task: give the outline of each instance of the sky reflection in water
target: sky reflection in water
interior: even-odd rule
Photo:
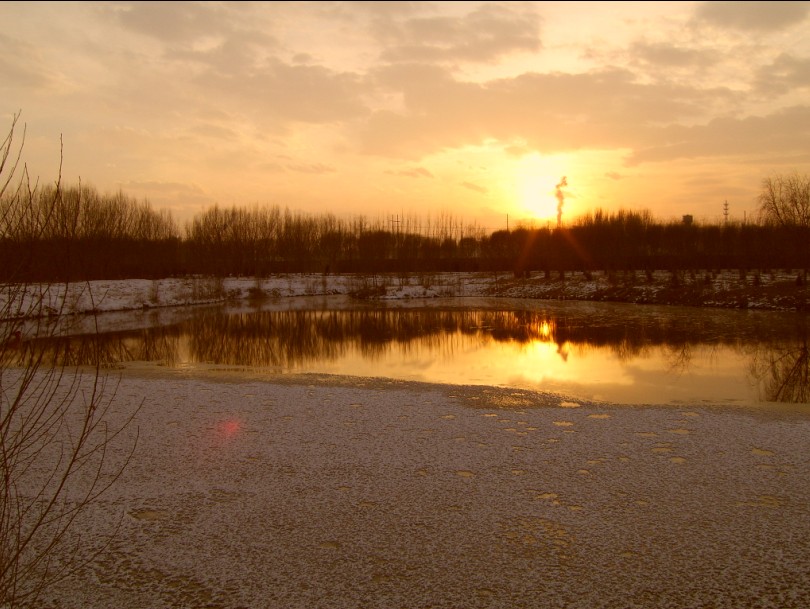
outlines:
[[[671,350],[666,347],[656,347],[627,361],[621,361],[610,348],[566,344],[559,346],[552,342],[537,341],[526,345],[511,343],[490,343],[457,351],[450,358],[438,355],[410,358],[399,352],[392,352],[379,360],[371,361],[356,352],[336,362],[325,362],[308,367],[312,371],[367,376],[380,376],[432,382],[509,386],[563,393],[582,399],[628,403],[713,402],[735,402],[757,400],[756,380],[752,378],[748,370],[749,357],[728,347],[698,347],[692,349],[690,361],[686,366],[674,362]]]

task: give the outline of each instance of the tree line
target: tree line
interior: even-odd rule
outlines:
[[[428,222],[412,217],[373,221],[361,216],[346,220],[329,213],[310,215],[276,207],[213,207],[201,212],[182,228],[168,211],[161,211],[122,192],[103,195],[88,185],[31,187],[25,179],[0,197],[0,279],[7,282],[155,278],[190,274],[256,276],[293,272],[348,273],[462,271],[509,271],[521,276],[539,271],[549,276],[574,271],[683,270],[807,268],[810,262],[810,178],[796,174],[764,179],[759,202],[760,217],[750,222],[693,223],[689,216],[680,221],[657,221],[648,210],[593,211],[564,226],[538,228],[522,226],[512,230],[485,231],[446,214]]]
[[[353,273],[447,271],[510,271],[520,275],[538,271],[548,275],[573,271],[589,271],[807,268],[810,227],[807,222],[756,221],[700,224],[684,221],[657,222],[649,211],[595,211],[573,221],[570,226],[498,230],[489,234],[446,217],[426,228],[406,221],[392,227],[360,217],[346,221],[331,214],[307,215],[278,207],[226,208],[215,206],[199,214],[181,230],[171,215],[123,194],[101,195],[88,185],[60,189],[45,187],[25,197],[6,197],[0,201],[0,258],[5,261],[0,272],[3,281],[50,281],[163,277],[189,274],[259,276],[289,272]]]

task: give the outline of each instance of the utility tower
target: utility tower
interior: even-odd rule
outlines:
[[[728,223],[729,207],[729,205],[727,199],[724,203],[723,207],[724,223],[726,224]]]

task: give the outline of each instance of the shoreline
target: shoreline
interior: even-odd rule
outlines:
[[[147,380],[209,382],[213,384],[230,384],[261,383],[270,386],[302,386],[317,389],[359,388],[380,391],[389,390],[414,393],[437,392],[470,408],[519,409],[524,407],[541,408],[575,408],[668,409],[699,408],[717,412],[725,412],[756,416],[807,419],[810,415],[808,404],[790,402],[738,401],[675,403],[653,402],[629,402],[584,398],[564,393],[525,387],[482,384],[444,383],[388,377],[359,376],[346,374],[311,372],[269,372],[265,369],[246,366],[216,365],[173,368],[157,362],[130,362],[111,369],[103,369],[101,374]]]
[[[189,277],[158,279],[101,280],[63,284],[6,285],[0,295],[0,312],[7,323],[112,312],[147,311],[186,306],[232,303],[259,303],[267,300],[303,296],[324,296],[343,295],[357,300],[386,302],[419,299],[481,297],[502,297],[526,299],[688,306],[688,307],[799,312],[810,310],[810,288],[801,279],[798,271],[741,274],[733,271],[674,274],[669,272],[569,273],[563,278],[547,278],[537,273],[516,278],[513,273],[425,273],[419,274],[327,275],[312,274],[280,275],[266,278],[244,277]]]

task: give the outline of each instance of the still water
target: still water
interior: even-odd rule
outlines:
[[[90,342],[101,348],[108,363],[157,362],[180,371],[191,368],[243,368],[264,374],[321,373],[469,385],[491,385],[560,392],[573,398],[639,404],[693,403],[810,402],[810,365],[806,314],[646,306],[638,305],[498,299],[439,299],[382,304],[359,303],[336,297],[282,300],[249,307],[221,307],[136,313],[106,321],[101,315],[101,335],[75,334],[53,349],[79,363]]]

